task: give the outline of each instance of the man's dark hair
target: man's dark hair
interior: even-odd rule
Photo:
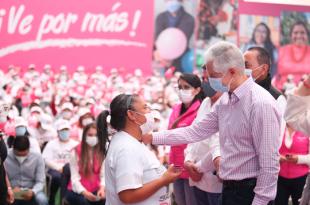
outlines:
[[[13,143],[13,149],[19,151],[25,151],[29,149],[30,147],[30,143],[28,137],[22,136],[16,136],[16,137]]]
[[[252,47],[247,50],[249,51],[256,51],[258,53],[257,58],[257,60],[260,65],[265,64],[269,65],[268,66],[268,69],[270,69],[271,65],[271,58],[267,50],[261,47]]]

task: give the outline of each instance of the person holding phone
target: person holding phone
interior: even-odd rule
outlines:
[[[70,163],[71,179],[68,185],[68,190],[65,197],[68,202],[73,205],[105,205],[105,192],[104,165],[104,149],[105,145],[102,138],[98,137],[97,132],[97,128],[95,123],[90,123],[84,127],[81,143],[71,152]]]
[[[306,180],[309,170],[310,161],[309,146],[309,137],[298,131],[296,131],[287,124],[284,134],[281,147],[279,151],[281,155],[280,158],[280,169],[279,176],[278,180],[277,193],[275,201],[275,205],[288,205],[288,201],[290,196],[292,199],[293,205],[298,205]]]
[[[167,186],[178,178],[181,173],[171,166],[166,170],[164,166],[160,164],[154,153],[151,152],[146,145],[142,143],[142,135],[151,132],[154,126],[154,118],[150,109],[144,100],[137,95],[130,95],[120,94],[113,99],[110,105],[110,124],[117,132],[113,135],[110,143],[108,149],[105,149],[106,156],[105,161],[106,197],[106,205],[122,205],[127,204],[138,205],[170,205],[170,195]],[[107,119],[109,115],[109,111],[103,111],[98,117],[97,122],[98,136],[106,142],[109,142]]]

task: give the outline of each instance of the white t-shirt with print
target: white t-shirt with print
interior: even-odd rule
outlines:
[[[141,188],[145,184],[161,177],[166,170],[160,163],[154,154],[143,144],[127,133],[121,131],[114,135],[110,144],[107,156],[105,160],[106,200],[106,205],[124,205],[119,198],[118,192],[119,193],[124,190]],[[170,205],[170,195],[167,187],[163,187],[147,199],[141,202],[131,204],[134,205]]]
[[[67,142],[62,142],[57,138],[58,139],[54,139],[47,143],[47,144],[43,151],[42,155],[47,167],[50,169],[60,170],[66,163],[69,163],[71,150],[75,148],[78,144],[78,142],[71,139]]]

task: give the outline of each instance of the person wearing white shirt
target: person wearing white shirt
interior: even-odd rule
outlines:
[[[310,136],[310,75],[308,75],[308,76],[298,88],[288,95],[287,107],[284,116],[288,124],[294,129],[303,132],[305,135]],[[310,204],[310,179],[309,175],[308,175],[304,189],[302,195],[300,202],[300,205],[306,205]]]
[[[95,123],[89,123],[83,130],[82,138],[81,142],[75,149],[71,151],[69,164],[71,173],[71,179],[68,185],[66,194],[65,198],[69,204],[76,205],[103,205],[105,201],[105,188],[104,165],[104,152],[105,144],[102,138],[97,136],[97,128]]]
[[[310,136],[310,75],[308,75],[307,79],[292,93],[289,94],[288,97],[287,107],[285,113],[285,118],[288,124],[296,130],[300,131],[309,136]]]
[[[146,145],[142,143],[142,135],[152,131],[154,124],[154,118],[150,109],[142,98],[137,95],[130,95],[120,94],[111,101],[110,108],[111,115],[110,124],[118,132],[112,138],[108,148],[105,160],[106,197],[106,205],[122,205],[126,204],[141,205],[148,205],[171,204],[169,190],[167,186],[178,178],[181,172],[171,165],[167,171],[160,163],[154,154],[148,149]],[[103,111],[97,118],[98,135],[107,142],[108,140],[107,123],[108,111]]]
[[[200,142],[188,144],[186,150],[184,151],[185,155],[185,167],[189,173],[190,177],[189,182],[190,186],[194,186],[194,192],[196,199],[197,205],[219,205],[222,189],[222,183],[215,173],[218,173],[218,167],[220,159],[220,153],[219,138],[218,133],[208,139],[204,140]],[[197,116],[194,122],[195,123],[201,120],[207,114],[211,111],[213,105],[216,103],[217,99],[221,97],[222,93],[214,91],[207,80],[207,74],[204,70],[203,77],[204,79],[202,84],[204,93],[206,97],[202,103],[197,113]]]
[[[70,125],[68,121],[64,120],[59,120],[56,124],[58,136],[59,137],[48,142],[44,150],[42,155],[46,165],[48,174],[51,178],[50,191],[49,204],[54,204],[55,200],[55,195],[61,184],[61,177],[63,170],[64,165],[68,163],[70,158],[70,153],[73,148],[78,145],[78,142],[70,139]]]

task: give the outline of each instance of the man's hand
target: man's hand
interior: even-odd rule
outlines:
[[[142,136],[142,140],[144,144],[151,144],[152,142],[153,137],[152,136],[151,134],[147,134]]]
[[[33,198],[34,194],[35,193],[31,190],[29,190],[21,196],[27,201],[31,200]]]
[[[7,201],[10,205],[11,204],[14,202],[14,194],[12,188],[9,187],[8,190],[7,197]]]
[[[217,173],[219,173],[220,163],[221,157],[219,156],[220,157],[216,157],[213,161],[215,168]]]

